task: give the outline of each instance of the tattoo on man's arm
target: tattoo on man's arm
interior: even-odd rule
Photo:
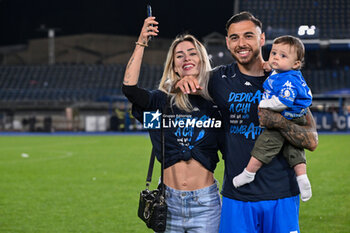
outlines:
[[[307,122],[306,126],[303,126],[295,124],[287,120],[286,120],[282,122],[286,124],[285,125],[280,131],[283,136],[292,144],[297,147],[301,148],[305,148],[312,151],[315,150],[318,144],[318,136],[316,127],[316,123],[309,109],[308,108],[308,112],[305,117]]]
[[[280,132],[288,141],[289,142],[295,146],[301,148],[309,148],[310,144],[311,144],[311,140],[309,132],[306,128],[295,124],[291,122],[286,120],[287,121],[283,121],[282,126],[281,124],[282,128]]]
[[[259,112],[260,120],[265,127],[270,128],[278,129],[287,141],[293,145],[300,148],[305,148],[311,150],[311,151],[316,149],[318,142],[318,140],[316,128],[316,124],[309,109],[305,117],[307,122],[306,125],[298,125],[284,118],[281,114],[266,110],[262,109]]]

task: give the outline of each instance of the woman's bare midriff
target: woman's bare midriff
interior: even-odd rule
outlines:
[[[198,161],[192,159],[188,161],[181,161],[164,170],[164,184],[174,189],[190,191],[207,187],[214,183],[214,177],[213,173],[209,171],[201,165]]]

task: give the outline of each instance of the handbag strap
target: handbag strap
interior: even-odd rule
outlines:
[[[164,198],[165,192],[164,179],[164,175],[165,157],[165,142],[164,131],[162,121],[163,123],[163,116],[161,116],[161,153],[162,157],[161,168],[161,181],[160,183],[162,195]],[[166,108],[167,104],[164,108],[165,110]],[[164,112],[165,114],[165,111]]]
[[[163,125],[163,115],[161,115],[160,118],[161,141],[161,154],[162,158],[161,165],[161,170],[160,185],[162,194],[164,197],[165,191],[164,180],[164,176],[165,156],[165,139]],[[149,188],[152,178],[153,169],[154,165],[155,157],[155,153],[153,149],[152,150],[149,165],[148,172],[146,180],[146,188]],[[169,104],[169,99],[167,99],[167,101],[163,108],[163,114],[165,114],[168,106]]]
[[[146,188],[149,188],[152,178],[153,168],[154,167],[155,155],[154,151],[152,150],[150,159],[148,171],[146,181]]]

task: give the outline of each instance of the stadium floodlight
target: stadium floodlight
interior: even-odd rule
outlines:
[[[48,38],[48,64],[53,65],[51,64],[55,64],[55,32],[62,30],[59,28],[48,28],[44,25],[42,25],[36,30],[39,31],[47,32]]]

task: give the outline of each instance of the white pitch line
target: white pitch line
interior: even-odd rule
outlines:
[[[16,150],[20,149],[24,151],[30,149],[34,148],[36,149],[40,148],[42,149],[46,148],[59,147],[67,146],[76,145],[89,145],[97,143],[99,143],[99,141],[95,140],[96,141],[82,142],[77,143],[71,142],[61,142],[45,144],[28,145],[20,146],[16,146],[15,148],[12,146],[8,147],[4,146],[1,147],[2,150]]]
[[[24,162],[39,162],[53,160],[65,159],[73,156],[73,153],[71,152],[66,152],[66,155],[53,156],[42,158],[32,158],[31,156],[28,158],[23,158],[19,160],[11,161],[5,161],[1,162],[0,160],[0,164],[14,164]]]

